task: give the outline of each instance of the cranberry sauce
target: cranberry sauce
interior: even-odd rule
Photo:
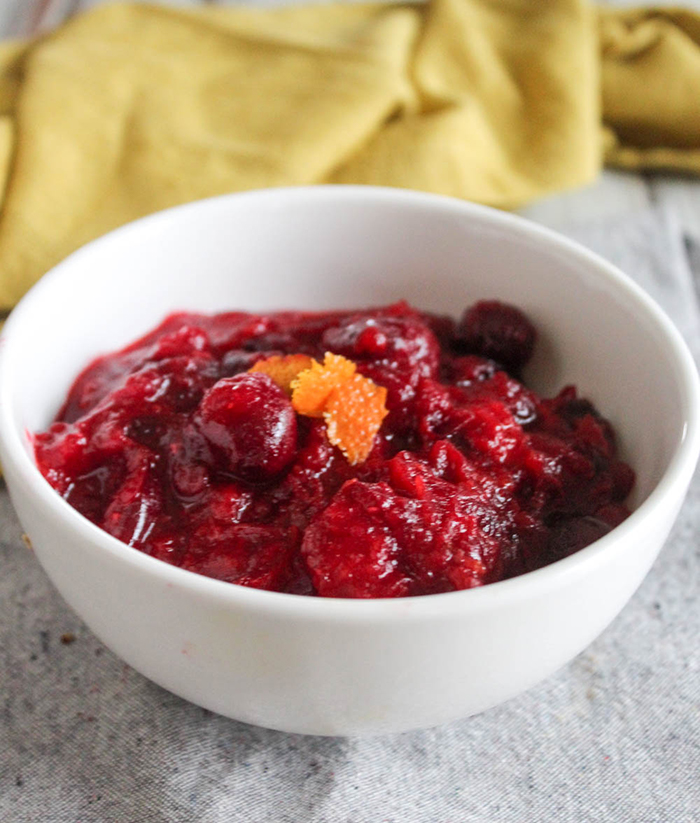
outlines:
[[[207,316],[181,313],[168,317],[158,328],[121,351],[97,359],[78,376],[54,425],[35,437],[36,460],[46,480],[80,513],[126,544],[176,566],[232,583],[284,592],[346,598],[400,597],[470,588],[536,569],[578,551],[624,520],[629,514],[624,502],[635,480],[632,470],[617,458],[613,429],[591,404],[569,386],[553,399],[541,398],[519,380],[536,342],[536,331],[520,310],[491,300],[471,306],[459,321],[420,312],[403,303],[377,309],[319,314],[288,312],[259,315],[238,312]],[[386,415],[365,460],[353,466],[329,438],[325,419],[298,415],[287,392],[264,373],[248,371],[258,362],[274,355],[304,354],[321,361],[328,351],[352,360],[358,373],[386,390]]]

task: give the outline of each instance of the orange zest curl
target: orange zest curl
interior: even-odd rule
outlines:
[[[266,374],[284,391],[291,396],[292,390],[292,383],[301,372],[310,368],[316,361],[304,354],[293,354],[291,355],[274,355],[256,362],[248,371],[253,372],[258,372]]]
[[[323,365],[313,360],[310,368],[300,373],[292,383],[292,404],[297,412],[302,415],[312,417],[322,417],[329,397],[336,388],[353,377],[356,370],[355,363],[341,356],[327,352],[324,357]]]
[[[355,362],[327,351],[322,364],[306,355],[300,354],[268,357],[255,363],[249,371],[265,373],[281,388],[291,395],[292,406],[299,415],[325,419],[328,440],[340,449],[351,465],[364,462],[371,451],[375,437],[387,413],[386,403],[387,389],[356,372]]]
[[[386,402],[387,389],[356,373],[348,380],[334,388],[327,400],[323,414],[327,428],[327,435],[330,442],[341,450],[351,465],[355,465],[366,460],[372,448],[375,437],[387,413]]]

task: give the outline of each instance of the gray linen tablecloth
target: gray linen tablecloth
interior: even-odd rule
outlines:
[[[323,739],[267,731],[218,717],[161,690],[114,657],[65,606],[24,544],[5,491],[0,496],[0,635],[2,715],[0,719],[0,822],[72,823],[198,821],[341,823],[525,823],[532,821],[687,823],[700,820],[700,565],[699,561],[700,483],[696,480],[672,536],[640,591],[604,635],[565,669],[526,694],[480,716],[428,731],[371,739]],[[700,257],[664,213],[651,208],[631,217],[559,227],[624,268],[655,296],[677,322],[698,357],[700,330],[692,267]]]

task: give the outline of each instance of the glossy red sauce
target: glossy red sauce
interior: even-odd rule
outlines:
[[[614,432],[592,404],[568,387],[553,399],[541,398],[518,379],[536,343],[536,330],[519,310],[490,300],[469,308],[459,321],[420,312],[403,303],[378,309],[318,314],[289,312],[267,314],[171,315],[156,329],[123,350],[97,359],[78,376],[53,426],[34,437],[37,462],[46,480],[79,512],[124,543],[171,564],[224,581],[283,592],[336,597],[369,598],[421,595],[469,588],[521,574],[568,556],[604,534],[630,514],[623,503],[635,481],[633,471],[616,457]],[[324,420],[297,416],[286,393],[265,374],[246,372],[257,360],[275,354],[305,353],[321,360],[328,350],[353,360],[362,374],[388,390],[386,416],[367,461],[354,467],[327,439]]]

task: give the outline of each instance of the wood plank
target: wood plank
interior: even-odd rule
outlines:
[[[652,202],[657,203],[667,209],[679,223],[684,233],[694,241],[696,245],[700,245],[700,180],[676,175],[658,175],[648,176],[648,183],[649,191]]]
[[[16,2],[11,1],[9,2],[0,2],[0,37],[5,38],[12,38],[25,36],[30,26],[30,22],[36,12],[36,8],[38,4],[36,1],[23,3]]]
[[[563,225],[569,225],[573,222],[618,217],[622,215],[635,213],[648,208],[651,202],[650,195],[645,179],[640,175],[607,170],[594,183],[586,187],[547,198],[520,210],[521,215],[555,229]]]

